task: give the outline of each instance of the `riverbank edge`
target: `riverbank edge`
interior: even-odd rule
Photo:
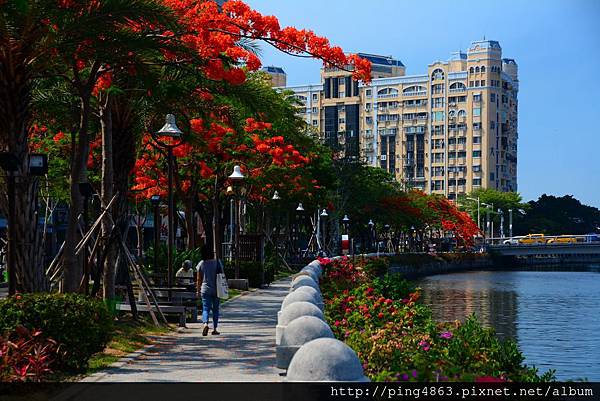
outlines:
[[[549,258],[545,259],[535,259],[535,264],[529,259],[521,259],[511,256],[505,256],[486,253],[447,253],[443,254],[403,254],[391,256],[389,271],[393,273],[400,273],[407,279],[411,280],[441,274],[446,274],[473,271],[516,270],[531,269],[536,270],[535,266],[543,265],[544,269],[573,270],[587,270],[594,264],[587,260],[580,260],[570,261],[567,265],[562,261]]]

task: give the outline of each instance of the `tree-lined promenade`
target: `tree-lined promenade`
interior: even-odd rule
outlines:
[[[241,190],[250,227],[245,230],[260,233],[274,226],[274,210],[280,210],[276,224],[292,225],[294,206],[302,202],[306,210],[326,209],[341,219],[340,212],[351,216],[350,231],[364,231],[369,220],[388,223],[395,232],[423,229],[453,231],[467,243],[476,231],[469,218],[443,199],[405,191],[385,174],[365,167],[355,160],[345,161],[320,144],[295,116],[293,100],[270,89],[259,69],[256,42],[263,41],[289,54],[322,59],[325,65],[353,70],[354,79],[370,81],[370,62],[344,52],[310,31],[280,27],[275,17],[263,16],[237,1],[228,2],[221,8],[212,1],[167,2],[151,1],[119,2],[36,1],[3,3],[1,143],[5,170],[2,210],[9,219],[9,261],[14,289],[23,292],[48,291],[54,283],[49,282],[46,249],[50,234],[38,220],[49,222],[57,205],[68,205],[65,239],[57,262],[62,273],[53,275],[64,292],[85,292],[90,276],[102,281],[103,298],[113,299],[115,268],[118,252],[115,236],[126,237],[130,215],[146,214],[152,196],[168,197],[167,148],[171,147],[174,160],[173,192],[175,208],[183,211],[187,249],[194,249],[204,242],[211,245],[217,255],[221,255],[229,193],[236,189],[229,177],[235,164],[246,178]],[[86,260],[81,251],[82,221],[91,224],[98,216],[88,210],[89,198],[98,194],[100,209],[111,207],[103,216],[94,259]],[[176,139],[158,132],[167,113],[175,115],[183,135]],[[48,158],[49,172],[40,178],[30,167],[30,158],[40,154]],[[203,239],[198,237],[197,225],[202,224]]]
[[[42,380],[52,373],[86,371],[91,356],[103,350],[115,332],[127,333],[120,319],[115,323],[116,306],[125,294],[135,310],[134,284],[149,311],[155,296],[145,295],[152,278],[167,286],[168,304],[172,307],[175,271],[184,260],[199,262],[199,247],[211,248],[218,259],[231,258],[224,270],[257,286],[271,281],[265,274],[282,269],[293,273],[293,264],[322,253],[338,254],[345,234],[356,251],[429,251],[429,243],[451,242],[454,247],[469,251],[484,234],[469,202],[466,212],[444,197],[407,188],[383,170],[364,165],[358,157],[324,145],[319,137],[296,114],[297,102],[291,94],[271,89],[268,76],[260,71],[259,46],[260,42],[296,57],[311,57],[322,61],[324,66],[352,71],[352,79],[368,83],[371,78],[370,62],[345,51],[309,30],[280,26],[276,17],[262,15],[240,1],[228,1],[221,5],[209,0],[10,0],[0,3],[0,163],[5,174],[0,177],[0,212],[7,217],[7,261],[10,298],[0,303],[0,381]],[[253,262],[241,262],[241,234],[259,244]],[[153,215],[154,244],[144,242],[143,228],[148,217]],[[58,233],[58,211],[63,211],[65,231]],[[159,233],[162,217],[168,217],[167,231]]]

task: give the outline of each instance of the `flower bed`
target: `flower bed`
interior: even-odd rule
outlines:
[[[343,258],[334,260],[320,259],[326,273],[321,285],[325,304],[325,316],[337,338],[343,341],[356,351],[363,364],[365,374],[375,381],[542,381],[554,379],[552,371],[540,376],[535,368],[526,367],[523,363],[524,358],[513,341],[502,341],[497,338],[493,329],[482,327],[473,315],[466,322],[436,323],[433,319],[429,308],[419,302],[420,290],[396,274],[381,274],[386,271],[387,259],[355,259]]]

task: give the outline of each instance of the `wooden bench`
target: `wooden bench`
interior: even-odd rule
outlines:
[[[191,322],[195,324],[198,320],[198,307],[197,303],[198,299],[195,292],[187,291],[182,291],[172,292],[170,302],[168,296],[168,291],[162,290],[154,290],[155,295],[160,304],[169,304],[181,306],[182,305],[186,307],[186,310],[191,312]]]
[[[164,314],[179,314],[179,327],[185,327],[186,319],[186,307],[182,305],[159,305],[160,311]],[[131,305],[127,303],[118,303],[115,308],[120,311],[126,311],[131,312]],[[145,304],[136,304],[138,312],[150,312],[150,308]],[[156,306],[152,306],[152,311],[158,312]]]

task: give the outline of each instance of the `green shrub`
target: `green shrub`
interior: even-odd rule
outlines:
[[[154,267],[154,248],[150,246],[146,252],[145,259],[146,263],[145,264],[146,270],[155,274],[164,274],[166,278],[168,260],[167,259],[167,245],[161,244],[158,249],[157,268],[155,272]],[[176,270],[180,268],[185,260],[191,260],[194,268],[202,260],[201,248],[197,248],[192,250],[181,250],[175,249],[173,253],[173,265]]]
[[[11,297],[0,301],[0,333],[6,333],[14,331],[19,324],[30,330],[40,329],[44,335],[57,341],[62,351],[56,366],[64,370],[81,370],[86,368],[88,360],[93,354],[104,349],[110,339],[112,328],[112,318],[106,306],[102,301],[78,294],[24,294]]]

